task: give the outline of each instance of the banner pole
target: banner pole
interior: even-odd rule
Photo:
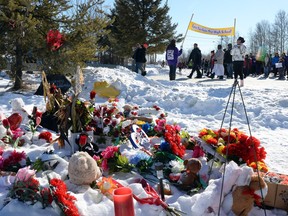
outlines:
[[[189,28],[189,27],[194,15],[194,14],[193,12],[187,28],[185,33],[181,47],[182,50],[183,46],[183,45],[185,41]]]
[[[235,44],[236,40],[235,42],[236,29],[236,18],[234,18],[234,29],[233,42],[232,44]]]

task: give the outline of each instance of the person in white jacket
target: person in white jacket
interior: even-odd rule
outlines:
[[[244,78],[243,73],[244,59],[246,51],[246,49],[245,44],[244,46],[245,41],[243,37],[239,37],[237,40],[237,44],[235,45],[231,51],[231,53],[233,62],[234,78],[236,82],[238,78],[239,75],[240,79],[240,86],[243,87],[244,85]]]
[[[223,79],[224,75],[224,68],[223,64],[224,58],[224,51],[222,49],[222,45],[218,45],[217,50],[214,57],[214,66],[212,72],[211,78],[213,79],[214,77],[214,75],[219,76],[219,79]]]

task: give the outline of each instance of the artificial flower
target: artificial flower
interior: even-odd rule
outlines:
[[[7,129],[10,128],[10,124],[8,120],[9,119],[3,119],[2,122],[3,126]]]
[[[80,133],[79,140],[79,144],[81,148],[85,146],[87,143],[88,138],[87,134],[82,133],[81,135]]]
[[[114,182],[112,178],[113,177],[107,177],[109,178],[103,177],[102,176],[102,180],[97,183],[97,185],[99,188],[102,194],[106,195],[108,198],[112,199],[113,197],[113,191],[118,188],[116,184]]]
[[[118,152],[119,148],[115,146],[108,146],[103,152],[102,150],[101,156],[105,159],[109,159],[113,157],[116,152]]]
[[[90,99],[93,100],[95,99],[96,95],[96,91],[94,90],[93,89],[90,93]]]
[[[35,176],[36,172],[36,170],[34,170],[30,169],[30,166],[26,167],[19,169],[16,175],[17,182],[18,181],[27,181],[33,177]]]
[[[48,131],[43,131],[39,134],[38,138],[41,139],[43,139],[50,143],[53,139],[52,137],[52,133]]]

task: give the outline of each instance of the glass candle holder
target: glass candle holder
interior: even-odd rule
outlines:
[[[114,208],[115,216],[135,216],[134,208],[132,191],[130,188],[126,187],[120,187],[122,188],[115,189],[113,194]]]

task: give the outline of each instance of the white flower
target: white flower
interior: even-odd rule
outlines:
[[[111,127],[107,126],[103,128],[103,134],[107,134],[106,135],[110,132],[110,128]]]
[[[185,169],[184,164],[176,160],[172,160],[174,161],[170,161],[169,164],[172,168],[171,167],[171,172],[174,173],[179,173],[183,170]]]

